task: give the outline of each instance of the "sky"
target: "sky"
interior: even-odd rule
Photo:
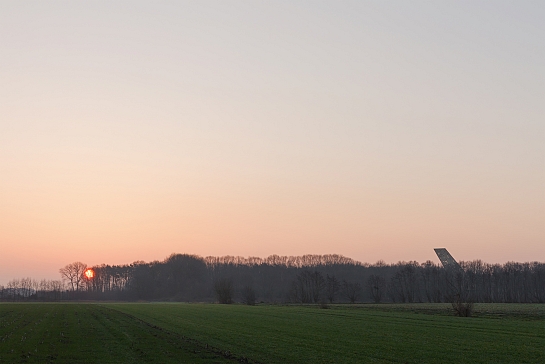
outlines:
[[[251,256],[319,254],[341,254],[363,262],[436,261],[433,248],[446,247],[456,259],[501,263],[509,261],[545,261],[545,6],[542,2],[270,1],[129,2],[1,1],[0,6],[0,284],[21,277],[60,279],[59,268],[78,260],[90,265],[162,260],[172,253]]]

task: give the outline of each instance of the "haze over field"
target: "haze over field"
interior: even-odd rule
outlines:
[[[71,262],[119,264],[162,259],[174,252],[204,255],[266,256],[338,253],[364,262],[436,259],[432,248],[444,246],[459,260],[483,259],[488,262],[545,261],[545,31],[545,5],[540,3],[378,2],[160,2],[16,2],[0,3],[0,285],[15,277],[59,278],[58,269]]]

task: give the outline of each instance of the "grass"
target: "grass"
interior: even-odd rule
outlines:
[[[175,332],[183,332],[189,336],[260,361],[271,363],[360,363],[364,362],[429,363],[459,363],[463,362],[486,363],[545,362],[545,320],[528,321],[511,317],[506,319],[478,318],[463,318],[448,316],[447,306],[439,306],[441,314],[420,313],[409,305],[364,305],[354,308],[350,305],[334,306],[327,311],[314,307],[286,306],[260,306],[256,307],[188,304],[163,304],[159,310],[155,305],[128,305],[113,305],[117,309]],[[516,313],[518,307],[514,307],[511,313]]]
[[[541,320],[545,321],[545,304],[524,304],[502,303],[475,303],[472,317],[485,318],[508,318],[530,320]],[[447,316],[452,316],[451,303],[414,303],[412,304],[376,304],[344,305],[344,307],[357,309],[360,308],[373,309],[388,312],[408,312],[429,314]]]
[[[225,358],[218,354],[200,347],[178,335],[166,332],[119,312],[95,304],[0,304],[0,363],[181,363],[214,363],[235,362]]]
[[[545,305],[480,304],[475,306],[477,317],[463,318],[449,316],[446,305],[428,304],[402,305],[333,305],[326,310],[311,306],[259,306],[159,303],[136,303],[132,304],[0,304],[0,363],[154,363],[217,363],[249,360],[264,363],[407,363],[545,363]]]

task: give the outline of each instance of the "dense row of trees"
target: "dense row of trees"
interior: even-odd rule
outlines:
[[[141,261],[126,265],[102,265],[92,267],[95,276],[89,280],[82,274],[88,266],[79,262],[70,264],[60,270],[63,281],[45,281],[37,282],[30,279],[12,280],[7,287],[0,287],[0,300],[22,300],[93,299],[116,300],[158,300],[216,302],[226,303],[241,302],[252,304],[259,302],[335,303],[376,302],[451,302],[454,294],[462,295],[464,301],[485,302],[545,302],[545,263],[524,263],[488,264],[479,260],[459,263],[463,269],[454,273],[430,261],[421,264],[413,261],[387,264],[381,261],[374,264],[364,264],[339,255],[308,255],[296,257],[272,256],[266,258],[220,257],[201,257],[192,255],[174,254],[164,260],[146,263]]]

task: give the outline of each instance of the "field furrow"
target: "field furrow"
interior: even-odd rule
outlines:
[[[86,304],[66,303],[62,304],[0,304],[0,363],[223,363],[232,362],[267,363],[531,363],[545,363],[545,321],[542,314],[544,307],[502,306],[504,317],[490,316],[463,318],[450,316],[444,311],[433,312],[437,307],[398,305],[371,306],[334,305],[329,309],[321,309],[317,306],[260,306],[160,303]]]
[[[213,363],[234,362],[234,358],[228,358],[184,339],[179,335],[154,327],[128,315],[94,304],[0,304],[0,363],[181,363]]]

